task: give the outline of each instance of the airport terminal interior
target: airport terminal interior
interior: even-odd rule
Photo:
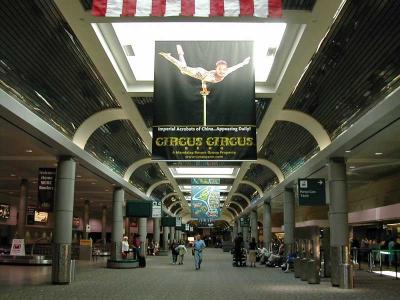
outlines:
[[[400,0],[1,0],[0,10],[0,299],[338,299],[400,299],[400,51]]]

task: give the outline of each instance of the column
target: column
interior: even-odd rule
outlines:
[[[106,234],[107,218],[107,208],[108,207],[104,206],[102,208],[102,230],[101,239],[103,240],[103,244],[106,244]]]
[[[129,217],[124,217],[124,222],[123,220],[124,224],[123,222],[124,226],[124,235],[129,237],[128,238],[130,237],[130,221]]]
[[[238,219],[237,222],[237,231],[238,233],[242,233],[243,231],[241,226],[240,225],[240,219]]]
[[[180,240],[180,230],[176,229],[175,232],[175,240],[178,241]]]
[[[251,236],[250,240],[252,240],[252,238],[255,238],[256,243],[258,243],[258,227],[257,216],[257,212],[256,210],[252,210],[250,213],[251,229]]]
[[[285,188],[284,195],[284,234],[285,232],[284,238],[285,250],[286,254],[291,253],[294,249],[293,250],[294,244],[294,239],[295,217],[295,200],[294,193],[293,189]]]
[[[170,240],[171,244],[172,242],[175,238],[175,227],[170,227]]]
[[[123,216],[124,196],[124,192],[123,188],[119,187],[114,189],[113,196],[113,213],[112,222],[111,245],[111,254],[110,261],[117,260],[121,260],[121,245],[123,234]]]
[[[142,256],[146,256],[147,252],[147,246],[146,242],[147,234],[147,218],[139,218],[139,222],[138,222],[141,245],[141,254]]]
[[[263,239],[264,247],[268,249],[270,248],[271,238],[272,240],[271,220],[271,206],[269,202],[264,202],[263,209]]]
[[[242,234],[245,248],[249,247],[248,246],[249,238],[249,227],[242,227]],[[243,216],[246,217],[248,216]]]
[[[168,244],[169,239],[168,237],[170,232],[170,228],[165,226],[163,228],[163,250],[168,251],[169,247],[169,242]]]
[[[344,261],[346,257],[342,257],[342,250],[345,246],[348,249],[349,238],[348,233],[348,212],[346,186],[346,166],[343,158],[330,158],[328,169],[329,189],[329,196],[330,200],[329,209],[330,234],[331,258],[331,283],[335,286],[339,285],[339,272],[343,272],[343,270],[339,270],[339,265]],[[344,254],[347,254],[347,249]],[[350,273],[345,275],[350,276]]]
[[[64,157],[59,160],[57,171],[55,195],[55,199],[54,218],[55,222],[54,227],[53,250],[52,263],[52,282],[55,284],[68,284],[71,279],[71,251],[72,229],[74,199],[75,177],[76,162],[70,157]]]
[[[160,245],[160,218],[154,218],[153,221],[153,231],[154,243],[158,243],[156,244]]]
[[[89,225],[89,214],[90,204],[89,200],[85,200],[84,205],[83,225],[83,239],[87,239],[86,240],[89,238],[89,234],[90,230],[88,232],[87,229],[87,225]]]
[[[26,214],[26,204],[27,200],[28,180],[26,179],[22,179],[20,185],[20,191],[19,200],[18,213],[17,230],[17,234],[18,238],[23,239],[25,238],[25,234]]]
[[[234,221],[233,225],[232,240],[233,242],[236,238],[238,233],[238,227],[237,225],[238,221],[236,221],[238,220]]]

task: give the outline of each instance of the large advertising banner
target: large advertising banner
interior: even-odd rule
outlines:
[[[253,41],[155,41],[154,114],[152,156],[153,160],[164,160],[168,161],[181,160],[256,160],[256,134],[255,89],[254,70],[252,58],[253,54]]]
[[[191,204],[192,212],[192,218],[199,219],[214,219],[220,217],[220,205],[219,207],[220,199],[220,191],[218,186],[192,186]]]
[[[54,202],[55,183],[56,179],[56,168],[39,168],[38,183],[38,209],[41,211],[52,211]]]

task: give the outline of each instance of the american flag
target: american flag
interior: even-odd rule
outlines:
[[[152,16],[157,17],[179,16],[190,17],[216,17],[218,16],[229,17],[250,16],[262,18],[273,17],[281,17],[282,13],[282,0],[93,0],[92,11],[92,15],[97,16],[116,17],[127,16],[148,17]]]

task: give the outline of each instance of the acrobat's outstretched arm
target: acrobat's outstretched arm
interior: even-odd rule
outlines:
[[[226,76],[238,69],[248,64],[249,64],[250,60],[250,57],[248,57],[244,59],[243,62],[242,62],[238,64],[228,68],[225,73],[225,77]]]

